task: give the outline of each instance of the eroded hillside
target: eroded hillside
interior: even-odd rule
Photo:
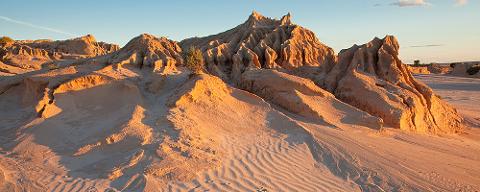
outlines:
[[[225,32],[206,37],[187,39],[179,43],[166,38],[145,34],[136,37],[119,50],[106,44],[95,44],[93,49],[48,42],[43,45],[31,45],[39,50],[50,50],[93,56],[93,58],[75,59],[50,68],[20,75],[3,75],[0,84],[0,106],[2,113],[0,120],[0,189],[15,191],[86,191],[90,190],[137,191],[209,190],[224,191],[249,191],[266,189],[273,191],[432,191],[479,190],[480,150],[478,142],[464,139],[458,134],[464,131],[463,119],[456,110],[439,97],[427,86],[414,78],[398,57],[399,44],[395,37],[390,36],[344,50],[337,56],[332,49],[321,43],[311,31],[292,23],[289,14],[279,20],[268,18],[254,12],[245,23]],[[191,46],[199,47],[207,63],[207,73],[193,74],[183,66],[182,50]],[[45,58],[52,60],[48,51]]]

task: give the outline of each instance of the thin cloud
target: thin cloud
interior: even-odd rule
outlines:
[[[420,6],[425,6],[430,4],[424,0],[399,0],[396,2],[391,3],[391,5],[402,7]]]
[[[454,0],[456,1],[456,5],[458,6],[462,6],[467,4],[468,2],[468,0]]]
[[[428,0],[397,0],[394,2],[389,4],[389,5],[401,7],[411,7],[420,6],[424,6],[433,5],[430,3],[426,1]],[[467,4],[469,0],[454,0],[456,6],[462,6]],[[378,3],[373,6],[377,7],[383,5]]]
[[[445,46],[442,44],[429,44],[427,45],[413,45],[408,47],[411,48],[417,48],[432,47],[436,47]]]
[[[52,32],[66,35],[74,37],[78,35],[64,31],[48,27],[41,26],[26,22],[13,19],[8,17],[2,16],[0,16],[0,20],[1,19],[8,22],[12,23],[26,26],[34,28],[43,30]]]

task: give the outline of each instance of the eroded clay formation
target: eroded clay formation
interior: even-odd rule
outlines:
[[[194,38],[183,40],[180,44],[184,49],[193,46],[200,48],[204,53],[208,69],[214,74],[223,78],[231,77],[234,81],[238,81],[241,74],[248,68],[285,69],[290,70],[307,68],[322,73],[330,70],[336,59],[333,49],[321,43],[312,31],[292,23],[290,14],[284,16],[279,20],[265,17],[254,11],[245,23],[227,31],[219,34],[201,38]]]
[[[448,65],[446,66],[438,64],[431,64],[427,66],[415,66],[407,65],[409,70],[413,73],[416,74],[446,74],[451,72],[452,68],[449,66]]]
[[[406,65],[402,63],[398,57],[399,44],[395,37],[388,36],[383,39],[376,38],[367,44],[359,46],[356,45],[339,53],[339,61],[329,73],[323,85],[328,90],[333,93],[341,100],[346,102],[375,116],[382,118],[387,125],[402,129],[420,132],[437,133],[455,133],[462,129],[462,119],[458,114],[456,110],[436,96],[430,88],[413,77]]]
[[[78,38],[54,41],[50,40],[20,40],[0,46],[0,72],[11,74],[17,74],[33,70],[37,70],[43,67],[42,65],[61,60],[75,60],[83,58],[93,57],[110,53],[118,50],[119,46],[114,44],[110,44],[102,42],[97,42],[95,38],[91,35],[87,35]]]
[[[349,49],[341,51],[338,56],[338,60],[332,49],[321,43],[312,32],[292,23],[289,14],[278,20],[264,17],[254,11],[246,22],[226,32],[202,38],[194,38],[185,40],[180,43],[184,48],[191,46],[199,47],[204,53],[209,71],[213,74],[223,78],[230,77],[237,84],[242,85],[242,73],[249,70],[260,69],[274,69],[312,80],[319,86],[331,92],[339,99],[373,115],[382,119],[387,126],[412,131],[428,133],[454,133],[460,131],[462,119],[455,110],[436,96],[429,87],[415,80],[410,72],[398,57],[399,44],[394,37],[388,36],[383,39],[376,38],[372,41],[362,46],[356,45]]]
[[[453,69],[450,74],[457,76],[469,77],[476,78],[480,78],[480,63],[478,62],[472,62],[468,63],[455,63],[451,64],[453,68]]]
[[[124,48],[109,54],[77,61],[57,69],[45,70],[34,74],[7,76],[0,83],[0,107],[11,112],[0,120],[2,133],[2,148],[7,146],[21,157],[31,156],[33,162],[40,163],[41,158],[30,153],[31,148],[35,148],[36,154],[54,153],[63,157],[70,158],[67,167],[82,167],[84,175],[93,175],[98,178],[113,180],[135,177],[133,172],[137,171],[160,178],[175,178],[188,181],[197,172],[216,166],[218,157],[213,137],[204,138],[197,129],[193,129],[188,120],[177,115],[177,107],[168,105],[166,100],[159,101],[158,98],[172,98],[170,103],[175,103],[181,96],[192,94],[195,90],[209,88],[199,84],[203,80],[190,80],[192,83],[185,83],[187,75],[177,75],[167,80],[164,74],[173,75],[176,66],[181,64],[181,50],[175,41],[143,34],[131,40]],[[34,123],[27,125],[32,131],[24,138],[14,142],[15,135],[24,133],[20,126],[35,119],[42,119],[41,123]],[[116,187],[128,191],[136,184],[123,183]],[[207,79],[215,79],[218,84],[213,84],[212,88],[225,85],[220,79],[210,76]],[[37,186],[22,186],[30,191],[44,191]],[[73,124],[67,123],[62,126],[54,126],[60,122],[78,122]],[[49,139],[51,134],[63,136]],[[179,96],[172,96],[175,92],[178,88]],[[177,102],[178,107],[189,103],[181,104]],[[27,143],[40,143],[32,146]],[[148,112],[151,116],[145,117]],[[146,179],[143,175],[140,180]]]
[[[434,94],[430,88],[415,79],[398,57],[399,44],[395,38],[390,36],[344,50],[337,57],[331,49],[320,42],[311,31],[292,23],[288,14],[277,21],[254,12],[245,23],[223,33],[207,37],[187,39],[179,43],[168,39],[145,34],[136,37],[118,51],[115,46],[99,43],[87,44],[95,41],[85,37],[64,42],[25,42],[12,45],[2,58],[15,58],[21,55],[40,58],[51,61],[74,55],[86,55],[93,58],[79,59],[58,67],[24,75],[2,76],[0,83],[0,106],[9,112],[1,121],[2,139],[0,147],[13,151],[19,158],[30,158],[33,163],[44,164],[43,154],[56,154],[64,168],[83,177],[105,178],[115,182],[117,189],[128,191],[139,188],[155,190],[157,186],[148,184],[157,178],[163,182],[157,185],[164,186],[168,180],[190,180],[196,173],[217,167],[224,152],[220,146],[230,137],[242,137],[244,132],[255,133],[259,130],[291,132],[296,131],[297,138],[317,138],[300,121],[336,128],[353,127],[366,127],[378,130],[385,126],[415,132],[436,134],[462,131],[462,119],[455,110]],[[309,139],[307,143],[319,162],[338,166],[329,169],[367,188],[374,172],[350,160],[335,144],[325,145],[315,139]],[[182,65],[182,50],[195,45],[203,51],[209,73],[193,76]],[[388,185],[395,177],[382,176],[374,179],[377,184]],[[21,50],[12,54],[16,47]],[[15,135],[23,135],[18,140]]]

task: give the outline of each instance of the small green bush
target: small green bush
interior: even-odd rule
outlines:
[[[185,66],[189,69],[195,74],[197,74],[201,73],[204,69],[204,64],[205,66],[203,55],[200,49],[197,48],[192,46],[188,50],[184,52],[183,57]]]
[[[477,65],[473,66],[468,69],[467,68],[467,73],[470,75],[474,75],[478,73],[480,70],[480,65]]]
[[[11,38],[6,36],[4,36],[0,38],[0,45],[4,45],[9,44],[14,42],[15,41]]]

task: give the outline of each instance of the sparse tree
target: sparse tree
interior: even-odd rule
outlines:
[[[183,57],[185,66],[189,69],[195,74],[197,74],[201,73],[204,69],[204,64],[205,66],[203,55],[200,49],[196,48],[197,47],[191,46],[185,53],[184,51]]]
[[[414,60],[414,66],[420,66],[420,60]]]

